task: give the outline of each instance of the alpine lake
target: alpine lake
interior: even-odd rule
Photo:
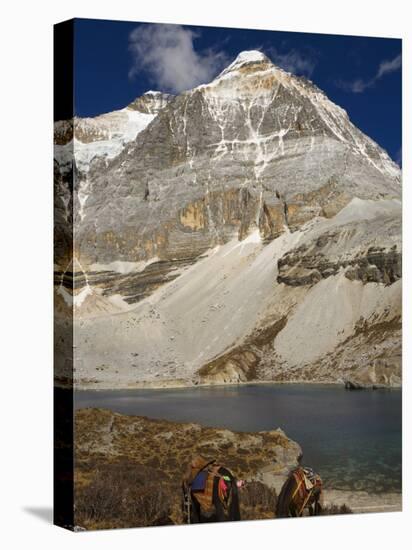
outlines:
[[[249,384],[251,385],[199,387],[176,389],[92,390],[75,390],[75,408],[93,407],[107,409],[127,415],[136,415],[179,422],[194,422],[207,426],[251,432],[281,428],[288,437],[299,443],[303,451],[303,464],[310,466],[320,474],[326,486],[336,489],[374,493],[401,492],[402,486],[402,390],[390,389],[347,391],[342,386],[319,384]]]

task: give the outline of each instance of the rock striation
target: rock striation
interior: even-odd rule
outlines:
[[[56,263],[56,289],[62,307],[73,307],[77,318],[78,382],[94,380],[96,384],[129,386],[149,381],[162,383],[179,378],[191,383],[241,382],[253,379],[340,379],[345,372],[382,354],[386,358],[399,353],[400,333],[392,322],[400,317],[401,267],[401,172],[381,148],[352,124],[347,114],[310,81],[278,69],[261,51],[242,52],[214,81],[175,96],[150,91],[123,109],[94,118],[56,124],[55,166],[56,226],[61,236]],[[394,327],[381,336],[375,350],[365,336],[361,344],[355,328],[365,319],[370,330],[383,323]],[[283,328],[263,344],[257,336],[282,320]],[[64,227],[74,223],[74,247]],[[327,306],[338,319],[330,324]],[[353,343],[342,350],[344,340]],[[105,333],[113,337],[109,345]]]

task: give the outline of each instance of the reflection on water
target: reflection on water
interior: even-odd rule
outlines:
[[[269,430],[281,427],[289,437],[297,441],[303,449],[304,463],[312,466],[322,475],[326,485],[337,489],[364,490],[372,492],[401,491],[401,434],[402,430],[401,409],[401,390],[347,391],[337,386],[314,385],[276,384],[163,390],[79,391],[75,393],[75,408],[90,407],[107,408],[120,413],[185,422],[197,422],[204,425],[243,431]]]

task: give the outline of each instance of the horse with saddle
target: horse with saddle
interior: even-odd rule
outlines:
[[[221,521],[240,521],[239,489],[245,485],[245,481],[237,480],[231,471],[214,460],[208,460],[198,455],[191,460],[182,479],[182,510],[186,523],[199,523]],[[278,518],[303,516],[306,511],[311,515],[321,515],[323,498],[322,487],[322,481],[319,475],[307,467],[299,466],[290,472],[279,494],[274,516]]]
[[[182,504],[184,517],[187,523],[199,523],[217,521],[237,521],[241,519],[240,514],[238,488],[238,482],[230,470],[219,464],[214,460],[209,461],[199,455],[191,460],[183,477],[182,484],[183,499]]]
[[[276,513],[276,517],[301,517],[307,509],[310,515],[321,515],[323,504],[323,485],[321,477],[312,469],[308,467],[299,466],[291,471],[288,477],[282,487],[277,500]]]

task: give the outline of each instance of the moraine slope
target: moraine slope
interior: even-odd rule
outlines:
[[[401,254],[401,173],[385,152],[351,123],[345,111],[331,102],[315,85],[275,67],[261,52],[244,52],[213,81],[165,101],[147,126],[132,139],[122,141],[121,152],[78,164],[73,195],[59,193],[75,221],[74,263],[66,250],[56,264],[57,280],[66,271],[75,273],[74,308],[78,384],[111,387],[156,384],[226,383],[252,380],[339,380],[359,374],[377,383],[396,384],[400,382]],[[62,313],[66,305],[62,281],[57,294]]]

